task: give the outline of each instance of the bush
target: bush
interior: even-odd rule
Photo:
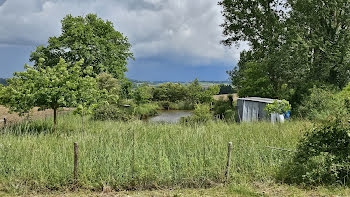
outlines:
[[[310,90],[311,94],[303,100],[297,111],[299,115],[308,119],[317,121],[322,122],[326,122],[333,121],[337,119],[341,118],[342,114],[345,114],[346,108],[344,108],[343,100],[336,96],[336,91],[326,87],[318,88],[315,87]]]
[[[182,119],[182,122],[191,123],[199,123],[206,122],[212,119],[212,113],[211,113],[209,105],[203,104],[197,104],[196,103],[195,108],[193,112],[193,115]]]
[[[235,121],[236,119],[237,114],[235,110],[229,109],[225,111],[224,116],[225,120],[231,121]]]
[[[213,111],[215,117],[223,120],[234,121],[236,120],[236,116],[237,116],[235,105],[232,100],[230,100],[226,101],[221,99],[221,100],[216,101],[214,102]]]
[[[147,104],[143,104],[137,105],[137,106],[133,108],[133,114],[139,118],[137,119],[144,119],[150,116],[156,115],[158,113],[157,111],[159,107],[157,104],[151,103],[145,103]]]
[[[170,108],[171,103],[168,101],[159,101],[158,103],[161,108],[165,110],[169,110]]]
[[[310,185],[327,184],[334,184],[336,183],[349,185],[350,181],[350,128],[339,123],[335,123],[318,129],[315,129],[305,134],[304,138],[300,141],[296,152],[293,156],[292,160],[282,168],[279,177],[289,183],[302,183]]]
[[[194,109],[194,105],[191,103],[187,101],[179,101],[175,103],[170,103],[169,108],[169,109],[176,110],[192,110]]]
[[[119,107],[118,105],[113,105],[103,104],[99,104],[95,109],[92,115],[92,119],[97,120],[121,120],[125,121],[129,120],[133,118],[132,112],[130,109],[126,108]]]
[[[267,111],[268,114],[276,113],[281,114],[286,113],[291,110],[291,106],[287,100],[277,101],[276,99],[273,103],[267,104],[264,110]]]

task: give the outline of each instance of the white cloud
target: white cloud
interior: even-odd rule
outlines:
[[[101,0],[7,0],[0,8],[0,44],[21,45],[25,44],[30,45],[36,45],[45,44],[49,36],[60,35],[60,21],[66,14],[78,15],[82,15],[90,13],[95,13],[100,17],[112,21],[118,31],[122,32],[127,35],[130,41],[133,45],[133,51],[136,58],[145,58],[171,54],[176,57],[186,56],[190,56],[197,65],[206,62],[221,60],[228,63],[239,59],[239,52],[243,49],[247,49],[248,45],[243,43],[239,49],[225,47],[218,42],[224,38],[220,35],[222,30],[219,26],[222,22],[222,17],[220,12],[220,8],[214,0]]]

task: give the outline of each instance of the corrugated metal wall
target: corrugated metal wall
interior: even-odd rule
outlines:
[[[252,122],[262,120],[270,120],[271,118],[272,117],[266,113],[268,112],[264,111],[265,106],[266,108],[267,103],[254,101],[251,101],[239,99],[237,102],[237,107],[239,119],[240,122]]]

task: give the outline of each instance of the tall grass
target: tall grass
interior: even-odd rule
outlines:
[[[105,186],[109,186],[117,190],[124,189],[170,187],[205,187],[222,181],[226,162],[227,146],[228,141],[233,141],[231,181],[261,181],[272,180],[277,168],[284,160],[289,158],[288,153],[270,149],[265,146],[273,146],[294,149],[304,129],[311,125],[307,122],[300,121],[274,125],[267,123],[241,124],[229,124],[222,122],[210,122],[204,125],[156,124],[139,121],[128,122],[98,121],[90,121],[86,127],[87,131],[85,135],[81,134],[80,116],[66,115],[59,119],[58,131],[53,134],[50,128],[50,120],[32,122],[6,128],[1,131],[0,138],[0,189],[17,191],[26,190],[63,190],[71,187],[73,180],[73,142],[79,142],[79,181],[80,187],[97,190],[101,190]]]

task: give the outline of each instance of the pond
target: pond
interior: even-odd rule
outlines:
[[[155,122],[172,123],[178,123],[182,117],[187,117],[192,115],[192,111],[186,110],[162,110],[157,113],[159,114],[155,116],[147,119],[150,122]]]

